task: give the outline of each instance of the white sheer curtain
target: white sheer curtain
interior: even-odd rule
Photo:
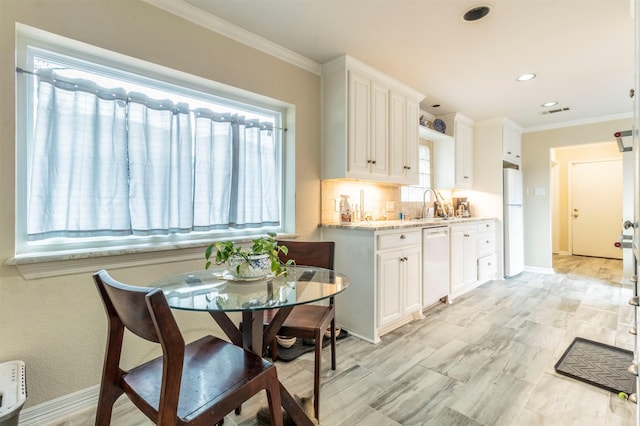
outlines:
[[[128,155],[129,159],[131,224],[134,235],[161,235],[169,233],[190,232],[193,224],[193,161],[189,107],[185,104],[174,105],[170,100],[153,100],[141,93],[131,93],[129,97],[128,114]]]
[[[69,78],[58,79],[50,69],[39,72],[38,107],[28,194],[28,240],[40,240],[53,237],[81,237],[139,235],[160,235],[233,228],[256,228],[280,224],[279,173],[276,140],[273,136],[273,126],[233,114],[221,114],[200,108],[191,113],[187,104],[149,98],[141,93],[126,93],[124,89],[104,89],[89,81]]]
[[[89,81],[77,79],[64,81],[57,79],[51,70],[41,70],[38,91],[38,107],[29,183],[27,231],[30,241],[53,237],[77,237],[130,234],[129,199],[126,124],[126,95],[123,89],[104,89]]]
[[[195,160],[194,230],[205,230],[231,227],[246,228],[278,224],[280,215],[277,155],[272,125],[230,114],[218,114],[206,109],[198,109],[194,111],[195,117]]]

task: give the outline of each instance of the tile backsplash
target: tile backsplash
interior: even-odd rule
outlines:
[[[323,180],[321,184],[322,196],[322,208],[321,217],[322,223],[334,223],[339,222],[339,205],[340,195],[349,195],[349,201],[354,212],[363,212],[374,220],[387,219],[398,219],[401,211],[411,217],[420,217],[422,208],[422,190],[405,192],[405,200],[403,201],[402,187],[395,185],[352,180]],[[446,191],[440,191],[445,199],[450,199],[451,194]],[[356,213],[353,220],[360,220]],[[364,210],[361,209],[364,204]]]

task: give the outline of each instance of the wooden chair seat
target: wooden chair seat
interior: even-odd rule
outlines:
[[[288,316],[278,331],[278,335],[293,336],[287,332],[295,333],[296,337],[307,338],[315,338],[315,333],[322,331],[322,336],[324,336],[324,330],[329,329],[332,318],[333,320],[334,306],[301,305],[295,307]],[[265,322],[270,323],[278,310],[265,311]]]
[[[239,391],[246,393],[246,389],[241,389],[272,367],[272,364],[260,357],[214,336],[205,336],[185,346],[184,367],[181,381],[177,412],[178,424],[188,424],[204,414],[211,408],[212,401],[216,401],[219,413],[223,416],[235,409],[235,394]],[[156,417],[160,396],[163,361],[162,356],[131,370],[122,378],[124,390],[138,408],[150,418]],[[210,353],[215,353],[215,357],[211,357]]]

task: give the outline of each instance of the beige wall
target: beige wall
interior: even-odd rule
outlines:
[[[552,244],[551,195],[550,150],[554,148],[614,141],[613,134],[618,131],[631,129],[634,120],[630,118],[604,122],[522,134],[522,162],[524,194],[524,208],[525,266],[530,267],[548,269],[552,267]]]
[[[14,254],[15,98],[15,22],[21,23],[93,45],[257,93],[294,105],[296,109],[295,128],[296,158],[296,232],[305,238],[317,238],[317,225],[320,221],[320,77],[165,12],[141,1],[133,0],[54,1],[0,0],[0,262],[0,362],[16,359],[24,360],[27,366],[28,396],[27,407],[98,384],[105,342],[106,318],[89,272],[41,279],[25,280],[15,267],[4,264]],[[109,268],[118,280],[144,285],[166,275],[203,267],[203,261],[195,260],[134,267]],[[201,314],[179,313],[178,318],[188,340],[211,329],[212,321]],[[149,356],[149,346],[127,345],[127,355],[135,362]],[[105,268],[113,265],[113,258],[103,258]],[[127,262],[127,256],[119,256],[121,262]]]

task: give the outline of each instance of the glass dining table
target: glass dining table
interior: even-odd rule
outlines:
[[[321,301],[344,291],[349,286],[349,280],[345,275],[328,269],[298,265],[287,269],[287,273],[276,276],[269,276],[251,280],[238,280],[222,268],[190,272],[163,278],[149,285],[162,289],[171,308],[190,311],[200,311],[209,313],[232,343],[262,356],[268,346],[274,339],[279,329],[294,306]],[[288,391],[280,384],[282,403],[283,407],[298,425],[309,425],[313,424]],[[268,326],[264,327],[264,311],[270,309],[279,309]],[[227,314],[232,312],[240,312],[242,316],[242,328],[235,324]]]

